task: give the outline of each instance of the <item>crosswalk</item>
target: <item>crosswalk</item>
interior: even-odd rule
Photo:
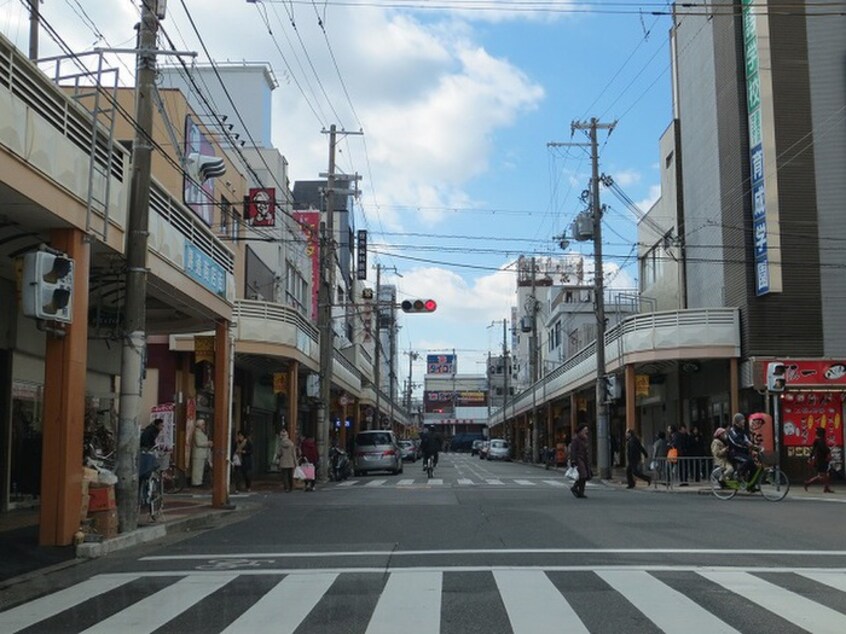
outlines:
[[[748,569],[716,567],[607,566],[587,570],[583,567],[464,567],[447,568],[325,569],[200,570],[158,571],[101,575],[0,613],[0,632],[167,632],[292,632],[332,632],[450,634],[454,632],[523,633],[665,631],[692,634],[805,631],[821,634],[846,632],[846,569]]]
[[[468,477],[446,478],[437,477],[428,479],[424,476],[419,478],[379,479],[351,479],[339,482],[329,483],[326,487],[343,489],[362,488],[370,489],[379,488],[410,488],[433,487],[464,488],[522,488],[561,489],[565,487],[569,487],[573,484],[563,479],[543,478],[527,478],[480,477],[474,478]],[[588,482],[587,486],[592,488],[599,485]]]

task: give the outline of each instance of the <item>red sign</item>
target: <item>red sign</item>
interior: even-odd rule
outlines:
[[[842,361],[798,360],[786,360],[781,362],[786,366],[786,384],[788,389],[796,387],[831,387],[846,388],[846,362]]]
[[[786,393],[781,400],[784,446],[810,446],[814,441],[817,428],[823,428],[829,445],[843,447],[843,395],[837,392],[801,392],[797,393]]]
[[[258,227],[270,227],[275,226],[275,188],[250,188],[249,193],[246,214],[247,221],[251,226]]]
[[[318,295],[320,279],[319,254],[319,232],[320,212],[311,210],[309,211],[293,211],[293,218],[299,223],[302,231],[306,238],[306,254],[311,258],[312,264],[312,319],[317,322],[318,316]]]

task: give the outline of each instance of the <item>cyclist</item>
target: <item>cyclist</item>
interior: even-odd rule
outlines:
[[[423,455],[423,470],[426,471],[426,466],[429,456],[433,457],[434,466],[438,465],[438,455],[442,444],[442,440],[439,434],[435,432],[434,427],[426,427],[421,435],[421,448]]]
[[[754,460],[751,453],[756,447],[751,440],[745,428],[746,417],[741,413],[736,413],[733,418],[732,425],[727,434],[727,443],[729,447],[730,457],[736,466],[736,477],[739,479],[744,479],[750,471],[754,464]]]

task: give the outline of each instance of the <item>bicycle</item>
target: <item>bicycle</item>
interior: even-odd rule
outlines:
[[[750,493],[760,492],[767,501],[779,501],[785,498],[790,488],[788,477],[777,467],[771,463],[772,457],[761,451],[757,453],[756,468],[749,480],[740,480],[735,477],[723,478],[723,471],[721,467],[715,467],[710,476],[710,480],[714,496],[721,500],[730,500],[741,490]]]
[[[430,454],[426,460],[426,472],[428,478],[432,478],[434,471],[434,456]]]
[[[187,477],[185,471],[181,469],[171,462],[164,469],[160,466],[164,492],[168,494],[173,494],[181,492],[187,484]]]
[[[164,454],[152,453],[156,461],[156,465],[149,473],[146,477],[142,478],[139,488],[139,507],[148,509],[151,521],[158,521],[162,515],[163,511],[164,485],[164,480],[162,476],[162,468],[163,462],[166,466],[169,458],[169,454]]]

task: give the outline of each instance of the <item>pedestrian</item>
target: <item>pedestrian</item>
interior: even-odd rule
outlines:
[[[317,470],[319,457],[315,441],[313,437],[307,434],[302,439],[299,450],[301,457],[313,465],[315,475]],[[305,480],[304,492],[314,491],[315,487],[315,477]]]
[[[729,453],[729,447],[727,441],[727,429],[720,427],[715,431],[711,445],[711,453],[714,459],[715,466],[721,469],[720,483],[724,483],[726,479],[730,479],[734,473],[734,468],[730,460]]]
[[[577,432],[570,446],[570,460],[577,468],[579,475],[578,479],[571,488],[573,495],[578,498],[587,498],[584,492],[586,484],[592,477],[590,454],[589,434],[588,425],[584,423],[578,426]]]
[[[197,487],[203,484],[205,468],[210,456],[210,450],[213,445],[213,441],[208,438],[206,428],[206,421],[201,418],[196,421],[192,441],[191,464],[191,485]]]
[[[688,486],[689,475],[692,465],[690,460],[691,452],[691,440],[686,425],[681,424],[678,429],[677,446],[679,460],[678,461],[680,476],[680,486]]]
[[[248,433],[240,429],[237,434],[235,453],[238,458],[238,464],[236,469],[243,480],[246,492],[251,492],[251,478],[250,474],[253,466],[253,446]]]
[[[816,437],[812,445],[809,463],[815,470],[817,474],[804,482],[804,488],[806,492],[810,484],[818,482],[822,483],[824,487],[823,491],[827,493],[835,493],[829,486],[830,482],[829,466],[831,453],[825,438],[825,429],[820,427],[816,429]]]
[[[293,472],[296,464],[295,447],[294,443],[290,439],[287,430],[283,429],[279,434],[279,440],[276,455],[276,462],[278,463],[282,476],[283,489],[286,493],[293,491]]]
[[[626,456],[627,460],[626,471],[628,489],[635,488],[636,484],[635,477],[644,480],[649,485],[651,485],[651,478],[643,474],[641,468],[641,458],[644,457],[648,458],[648,454],[643,446],[641,441],[633,429],[626,430]]]
[[[705,441],[698,427],[694,425],[690,430],[689,453],[695,459],[693,468],[696,482],[698,482],[703,478],[707,478],[710,471],[708,468],[708,462],[705,449]]]
[[[653,444],[652,453],[652,469],[656,471],[658,478],[666,480],[668,475],[668,471],[666,463],[668,448],[665,431],[659,431],[656,439]]]

